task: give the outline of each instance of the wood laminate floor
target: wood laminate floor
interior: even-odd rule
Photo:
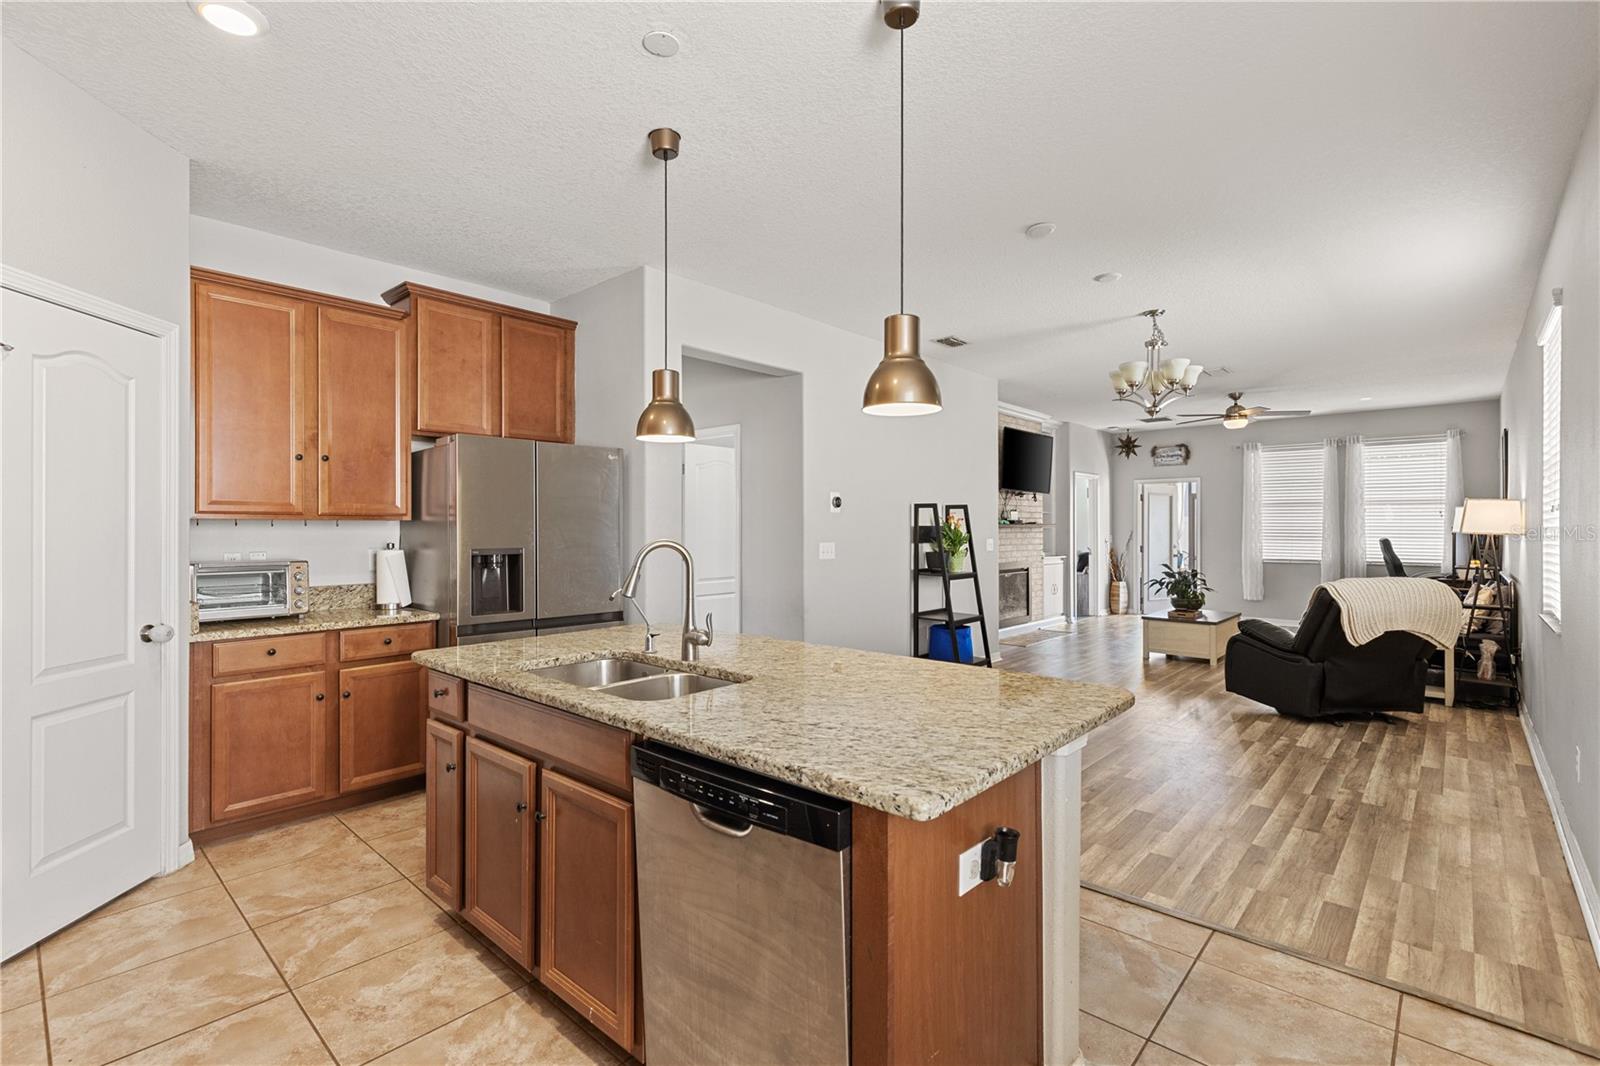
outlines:
[[[1600,1050],[1600,974],[1551,818],[1519,721],[1514,714],[1428,704],[1425,714],[1340,722],[1294,720],[1223,690],[1222,667],[1141,655],[1137,617],[1087,619],[1056,639],[1003,649],[1002,668],[1123,685],[1138,697],[1133,710],[1092,734],[1084,753],[1082,876],[1085,884],[1273,944],[1590,1051]]]

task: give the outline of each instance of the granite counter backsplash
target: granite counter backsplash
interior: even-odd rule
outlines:
[[[698,663],[689,666],[662,654],[643,655],[643,627],[621,626],[417,652],[412,659],[437,671],[552,706],[859,804],[917,820],[932,820],[1130,708],[1132,693],[1110,686],[747,635],[719,634]],[[609,653],[743,682],[674,699],[637,701],[540,677],[528,669],[592,658]]]
[[[440,616],[435,612],[407,607],[395,615],[378,612],[375,602],[375,586],[370,583],[349,584],[312,586],[307,597],[309,611],[305,614],[272,618],[200,623],[196,606],[191,602],[191,642],[202,642],[398,624],[437,620]]]

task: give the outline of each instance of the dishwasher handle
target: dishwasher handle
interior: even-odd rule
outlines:
[[[691,812],[698,823],[709,830],[731,838],[742,838],[750,835],[754,827],[751,823],[746,822],[742,827],[730,826],[712,817],[710,809],[699,804],[691,802],[689,804]]]

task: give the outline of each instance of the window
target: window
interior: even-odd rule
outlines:
[[[1539,337],[1543,358],[1540,545],[1542,563],[1541,598],[1541,615],[1555,628],[1559,629],[1561,606],[1561,576],[1560,553],[1561,509],[1560,462],[1561,440],[1561,306],[1552,309]]]
[[[1408,564],[1433,566],[1443,557],[1447,482],[1447,442],[1444,436],[1365,441],[1363,448],[1363,475],[1366,554],[1370,563],[1382,560],[1378,539],[1388,538],[1400,559]]]
[[[1324,466],[1323,445],[1316,444],[1264,447],[1260,449],[1262,558],[1266,561],[1291,562],[1318,562],[1321,558],[1322,541]]]

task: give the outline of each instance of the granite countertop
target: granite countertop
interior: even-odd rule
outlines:
[[[1132,693],[1110,686],[761,637],[719,634],[693,671],[748,681],[670,700],[634,701],[537,676],[526,669],[582,660],[613,652],[632,659],[679,667],[675,633],[657,639],[670,654],[643,655],[643,627],[622,626],[415,652],[412,660],[440,672],[530,699],[833,796],[915,820],[932,820],[1132,707]]]
[[[201,623],[190,637],[191,644],[253,637],[270,636],[436,621],[439,613],[425,610],[405,608],[394,614],[386,614],[370,607],[348,607],[314,610],[302,615],[220,622]]]

